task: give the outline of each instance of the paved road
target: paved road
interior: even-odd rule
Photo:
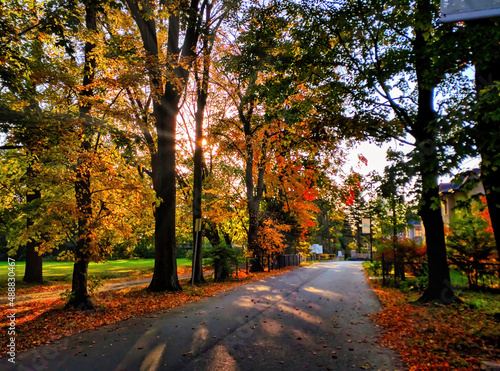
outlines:
[[[231,291],[155,316],[130,320],[73,336],[17,355],[18,369],[107,371],[138,370],[301,370],[403,370],[401,362],[392,351],[377,344],[378,330],[366,316],[381,309],[378,300],[367,284],[359,262],[326,262],[319,263],[237,288]]]

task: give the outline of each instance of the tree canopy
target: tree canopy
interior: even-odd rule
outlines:
[[[405,187],[412,187],[426,234],[430,286],[422,299],[452,301],[454,296],[450,289],[443,220],[440,211],[438,177],[460,167],[461,160],[479,151],[493,230],[497,224],[497,155],[494,150],[498,123],[496,73],[481,89],[477,82],[500,61],[496,53],[479,53],[490,44],[473,33],[481,24],[438,24],[438,2],[433,0],[401,1],[271,1],[199,0],[170,2],[134,0],[41,1],[37,6],[25,0],[10,0],[0,4],[0,129],[2,133],[0,157],[0,232],[6,236],[8,253],[26,256],[30,268],[25,280],[41,281],[41,257],[48,254],[75,261],[73,289],[75,307],[92,307],[86,290],[88,261],[104,261],[116,251],[134,251],[136,242],[154,240],[155,267],[150,291],[181,290],[177,277],[176,256],[179,243],[194,240],[196,220],[203,220],[203,234],[215,248],[222,243],[245,245],[253,259],[252,270],[262,270],[264,255],[302,250],[305,243],[325,241],[328,251],[334,253],[334,244],[346,250],[348,235],[358,228],[361,206],[361,177],[357,174],[341,174],[346,155],[342,143],[370,140],[380,143],[395,138],[412,146],[410,154],[394,154],[395,167],[387,173],[398,174]],[[193,282],[203,283],[201,252],[194,263]],[[382,192],[386,200],[396,193],[389,180]],[[384,224],[383,229],[400,228],[400,220]],[[476,62],[476,82],[466,74]],[[394,219],[397,207],[405,204],[392,202]]]

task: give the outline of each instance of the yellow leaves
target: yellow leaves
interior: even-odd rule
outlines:
[[[291,229],[291,225],[281,224],[270,218],[267,218],[262,224],[259,229],[258,238],[258,243],[261,248],[268,254],[280,254],[286,249],[284,232],[289,232]]]

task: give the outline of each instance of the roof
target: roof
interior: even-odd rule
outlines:
[[[456,176],[454,180],[450,183],[439,183],[439,193],[442,194],[453,193],[460,190],[462,186],[472,180],[479,178],[480,174],[480,169],[474,169],[462,173]]]

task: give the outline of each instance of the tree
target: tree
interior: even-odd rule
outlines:
[[[328,147],[335,148],[335,144],[324,128],[324,122],[318,122],[314,107],[316,97],[313,93],[314,73],[297,61],[298,39],[291,37],[291,25],[297,21],[292,14],[286,14],[287,7],[278,2],[272,2],[261,7],[251,6],[242,16],[242,20],[236,25],[242,30],[227,47],[228,55],[219,62],[225,79],[220,84],[226,91],[234,107],[213,131],[220,136],[225,148],[238,154],[238,161],[244,170],[244,179],[248,218],[248,247],[254,256],[252,270],[263,270],[261,259],[262,252],[258,242],[259,229],[265,219],[263,203],[282,205],[283,211],[292,215],[300,226],[301,232],[307,232],[318,210],[313,202],[317,197],[316,180],[320,178],[325,168],[319,168],[326,162],[319,150]]]
[[[498,19],[489,19],[467,22],[466,24],[469,34],[468,45],[462,46],[471,50],[471,62],[475,64],[476,104],[474,108],[474,118],[475,124],[471,126],[468,133],[472,138],[474,144],[481,157],[481,178],[485,191],[497,248],[500,254],[500,156],[497,149],[499,144],[498,139],[500,135],[500,118],[498,114],[498,99],[500,75],[500,55],[495,47],[500,39],[500,34],[498,30]]]
[[[425,226],[429,267],[429,284],[422,298],[423,302],[436,300],[449,303],[455,300],[449,277],[444,236],[444,227],[440,211],[437,178],[441,171],[446,171],[456,164],[448,154],[445,143],[451,122],[444,107],[450,112],[454,110],[453,102],[441,99],[440,110],[436,112],[437,92],[441,87],[451,88],[459,77],[458,72],[461,68],[458,44],[461,33],[449,25],[437,25],[437,1],[419,0],[414,2],[407,1],[390,3],[347,1],[333,10],[329,9],[317,9],[310,18],[323,25],[320,32],[325,35],[316,42],[326,53],[324,62],[337,67],[338,76],[344,83],[349,95],[349,107],[345,107],[346,114],[357,121],[366,134],[381,139],[409,135],[416,141],[405,172],[418,176],[419,200],[419,214]]]
[[[147,72],[149,79],[149,86],[152,96],[153,113],[157,135],[156,153],[151,153],[153,187],[160,201],[155,210],[155,265],[153,278],[149,286],[150,291],[177,291],[181,290],[177,275],[176,254],[176,220],[175,216],[176,206],[176,156],[175,146],[176,124],[180,101],[188,80],[190,70],[195,58],[195,53],[200,31],[199,19],[207,2],[192,1],[188,4],[178,3],[159,4],[144,1],[125,0],[140,33],[147,62]],[[167,14],[168,26],[167,46],[165,55],[163,55],[158,34],[162,14]],[[162,71],[162,65],[168,66],[167,71]],[[162,7],[163,13],[156,7]],[[181,38],[181,29],[185,31]],[[182,39],[182,45],[178,44]]]
[[[108,75],[113,68],[103,68],[106,56],[100,53],[106,38],[97,27],[97,12],[103,9],[102,3],[88,2],[85,25],[81,30],[80,4],[61,9],[56,7],[58,18],[54,14],[53,5],[43,3],[41,21],[14,36],[23,36],[24,40],[16,40],[23,47],[10,52],[9,58],[23,62],[26,73],[16,75],[7,70],[3,75],[6,87],[2,92],[1,118],[2,126],[8,134],[7,143],[11,146],[23,144],[18,161],[11,161],[13,174],[9,182],[20,179],[23,184],[12,198],[25,196],[27,190],[39,190],[39,196],[25,207],[12,208],[8,222],[9,246],[13,252],[27,241],[35,242],[38,254],[60,251],[62,245],[72,246],[73,250],[61,250],[61,258],[71,258],[75,260],[73,291],[69,305],[83,309],[93,307],[87,293],[88,261],[101,261],[111,253],[113,246],[126,240],[133,241],[137,235],[148,233],[148,206],[153,203],[147,182],[142,182],[136,170],[132,168],[122,144],[128,138],[118,127],[114,128],[107,116],[117,97],[115,87],[110,87]],[[75,57],[75,40],[82,40],[84,61]],[[29,228],[22,227],[18,221],[25,216],[29,221]],[[29,116],[22,108],[31,107]],[[18,87],[29,87],[24,94]],[[11,69],[21,64],[6,64]],[[37,176],[22,177],[31,172]]]
[[[91,159],[90,154],[91,150],[92,122],[91,112],[92,104],[91,100],[94,95],[94,82],[97,64],[94,52],[97,44],[90,38],[85,41],[82,91],[80,95],[79,109],[80,143],[81,152],[78,158],[77,165],[75,187],[76,204],[78,212],[77,231],[77,241],[75,249],[75,259],[72,283],[72,296],[67,305],[73,307],[81,309],[93,309],[94,305],[90,300],[87,288],[88,267],[91,257],[91,248],[92,242],[90,223],[92,216],[91,167]],[[90,0],[85,3],[85,28],[91,35],[97,31],[97,11],[98,1]]]
[[[36,236],[33,225],[36,218],[36,209],[41,203],[41,189],[37,170],[40,154],[55,142],[55,135],[45,132],[42,127],[54,129],[54,114],[42,109],[41,95],[43,81],[46,76],[48,65],[42,40],[55,39],[59,45],[70,48],[59,24],[57,23],[54,9],[48,10],[45,3],[40,7],[20,1],[14,1],[7,4],[1,3],[0,11],[2,15],[0,44],[3,51],[0,61],[0,81],[2,89],[2,102],[0,106],[0,130],[8,134],[7,145],[0,147],[3,150],[23,149],[17,155],[26,157],[28,168],[16,167],[18,171],[24,171],[24,176],[18,178],[27,188],[17,190],[19,195],[26,198],[26,210],[33,209],[26,214],[26,233],[31,236],[21,245],[26,247],[26,267],[24,281],[42,283],[42,257],[40,249],[41,241]],[[73,16],[72,7],[61,10],[57,18],[65,21]],[[18,249],[15,244],[11,249]]]
[[[202,238],[196,239],[196,221],[202,219],[202,208],[201,203],[202,199],[203,155],[203,128],[204,114],[207,103],[207,99],[209,92],[209,85],[211,62],[211,54],[216,40],[216,36],[221,23],[227,16],[229,8],[222,3],[221,9],[214,9],[214,3],[207,1],[204,18],[205,18],[201,33],[202,37],[201,56],[194,65],[194,71],[196,86],[196,91],[197,103],[195,115],[195,144],[193,174],[193,241],[197,241],[197,245],[193,248],[197,253],[194,259],[191,283],[204,283],[205,281],[203,274],[202,263]],[[201,75],[200,77],[199,65],[201,63]],[[217,15],[217,11],[221,13]]]
[[[456,208],[453,220],[451,220],[447,241],[450,261],[467,274],[470,287],[478,287],[478,277],[485,272],[485,268],[488,263],[495,245],[491,225],[488,219],[481,214],[485,211],[486,206],[483,202],[470,200],[466,200]]]

